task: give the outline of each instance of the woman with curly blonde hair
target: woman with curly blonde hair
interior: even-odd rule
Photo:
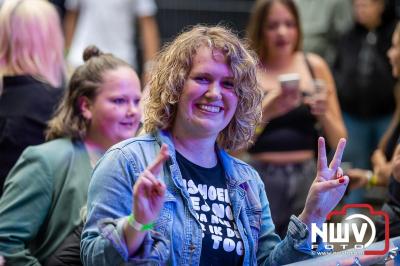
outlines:
[[[107,152],[94,170],[88,196],[88,218],[83,231],[81,243],[81,255],[84,265],[103,265],[131,263],[135,265],[151,263],[159,265],[280,265],[307,258],[312,254],[307,230],[313,222],[320,224],[340,199],[346,188],[348,177],[341,177],[337,172],[345,142],[341,141],[333,162],[327,167],[323,138],[319,142],[319,153],[318,175],[310,192],[308,203],[300,217],[293,217],[287,237],[282,243],[275,233],[263,184],[257,173],[247,164],[228,155],[224,149],[235,150],[246,144],[252,137],[255,126],[260,117],[261,93],[257,87],[255,78],[257,62],[254,56],[234,34],[222,27],[196,26],[180,35],[160,52],[157,65],[153,71],[145,107],[144,129],[148,134],[119,143]]]
[[[178,104],[185,82],[189,74],[193,61],[193,57],[196,53],[198,48],[205,45],[216,51],[219,50],[229,58],[228,64],[232,70],[233,78],[232,82],[236,85],[233,89],[238,98],[237,108],[232,119],[226,128],[221,131],[218,137],[218,143],[223,149],[234,150],[246,146],[253,135],[256,123],[260,120],[261,116],[260,103],[261,99],[261,95],[256,85],[255,73],[251,67],[258,62],[250,51],[244,49],[235,43],[231,43],[232,35],[227,33],[224,29],[216,27],[211,30],[206,28],[195,28],[189,36],[181,36],[174,41],[174,45],[165,47],[159,58],[156,70],[149,83],[150,91],[149,97],[145,104],[145,128],[146,132],[155,132],[158,128],[163,129],[170,129],[173,125],[174,120],[176,116]],[[159,87],[161,83],[165,89],[160,90]],[[172,66],[175,71],[170,71]],[[198,40],[193,43],[193,39]]]

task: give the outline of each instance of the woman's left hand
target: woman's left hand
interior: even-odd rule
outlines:
[[[381,149],[376,149],[373,153],[371,157],[371,162],[374,168],[377,167],[379,167],[383,165],[386,165],[387,163],[386,157]]]
[[[345,139],[340,139],[334,156],[328,168],[325,145],[325,141],[323,137],[318,138],[318,152],[317,175],[310,188],[303,212],[300,214],[299,219],[309,226],[313,223],[320,225],[326,220],[326,216],[334,209],[343,196],[349,181],[349,176],[343,176],[343,172],[340,166],[343,153],[346,143]]]
[[[312,114],[317,117],[325,115],[325,114],[327,111],[328,106],[328,101],[327,94],[325,93],[317,93],[316,95],[310,96],[304,98],[304,103],[309,106]]]

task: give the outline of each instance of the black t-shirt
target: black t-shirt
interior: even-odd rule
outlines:
[[[225,265],[242,265],[244,252],[243,243],[234,221],[232,208],[229,197],[224,170],[222,165],[219,161],[215,167],[209,168],[205,168],[192,163],[177,152],[177,161],[182,174],[184,184],[188,191],[194,208],[196,212],[197,218],[201,225],[203,231],[202,250],[201,254],[200,265],[214,265],[218,266]]]

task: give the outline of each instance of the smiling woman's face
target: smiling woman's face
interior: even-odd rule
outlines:
[[[226,61],[224,54],[220,51],[201,46],[194,56],[191,70],[185,82],[178,105],[177,114],[174,123],[173,130],[179,130],[180,134],[186,133],[192,136],[197,136],[202,137],[207,136],[216,138],[221,131],[229,124],[236,110],[238,99],[234,89],[234,80],[232,72]]]
[[[119,67],[119,68],[105,72],[102,83],[94,100],[84,99],[85,103],[81,104],[83,111],[82,113],[85,118],[90,121],[89,125],[88,136],[93,141],[106,147],[128,138],[134,137],[139,125],[141,117],[141,112],[139,104],[141,97],[141,92],[139,79],[134,71],[128,67]]]

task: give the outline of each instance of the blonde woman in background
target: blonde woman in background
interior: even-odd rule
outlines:
[[[0,75],[3,85],[2,93],[0,97],[0,198],[2,193],[4,180],[22,152],[27,146],[40,144],[45,141],[44,131],[47,123],[63,93],[64,66],[63,55],[63,45],[64,41],[58,14],[52,5],[46,1],[40,0],[24,0],[18,1],[6,0],[0,10]]]

